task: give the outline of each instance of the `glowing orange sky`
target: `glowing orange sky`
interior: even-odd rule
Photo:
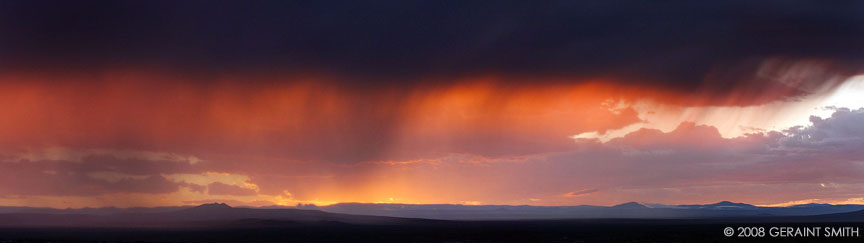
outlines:
[[[816,92],[810,87],[771,84],[742,87],[723,96],[712,96],[706,91],[684,91],[602,80],[588,80],[516,85],[494,75],[471,77],[436,85],[392,85],[370,89],[340,86],[333,76],[288,74],[280,75],[188,76],[156,72],[120,70],[97,75],[10,73],[0,76],[0,155],[7,179],[0,186],[0,204],[57,207],[181,205],[220,200],[249,205],[354,202],[574,205],[578,204],[609,204],[638,200],[667,203],[697,203],[730,200],[769,204],[817,198],[839,201],[851,199],[857,180],[846,180],[831,169],[822,177],[745,178],[739,174],[711,175],[702,169],[720,165],[712,164],[689,171],[674,167],[644,167],[630,159],[631,153],[647,153],[646,162],[664,153],[683,154],[673,159],[686,158],[690,152],[720,153],[712,149],[749,151],[777,138],[770,134],[731,138],[712,126],[726,121],[711,111],[681,117],[680,109],[719,108],[728,107],[736,112],[757,106],[764,111],[794,105],[786,98],[800,96],[802,91]],[[586,133],[598,135],[631,127],[608,143],[574,140],[571,136]],[[791,189],[827,183],[836,190],[817,195],[812,191]],[[821,94],[832,91],[841,83],[833,81],[816,90]],[[761,197],[763,192],[780,190],[787,193],[770,199]],[[656,128],[661,130],[636,133],[638,128]],[[689,121],[710,126],[691,126],[680,123]],[[733,162],[733,158],[717,155],[717,160]],[[708,148],[689,146],[703,141]],[[797,168],[811,168],[802,162]]]
[[[277,1],[251,4],[244,1],[124,1],[105,3],[14,1],[0,7],[0,205],[70,207],[186,205],[215,202],[243,205],[358,202],[564,205],[611,205],[627,202],[689,204],[731,201],[762,205],[783,205],[799,202],[839,203],[864,201],[864,60],[864,24],[857,4],[826,4],[730,2],[682,2],[610,4],[587,1],[519,1],[487,4],[428,1],[351,1],[339,7],[314,1]]]

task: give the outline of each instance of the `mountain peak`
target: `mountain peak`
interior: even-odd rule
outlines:
[[[714,204],[706,205],[707,206],[719,206],[740,207],[752,207],[754,206],[749,204],[743,203],[736,203],[728,201],[722,201]]]
[[[195,208],[202,209],[216,210],[219,209],[231,209],[232,207],[224,203],[210,203],[206,204],[203,204],[195,207]]]
[[[633,209],[644,209],[649,207],[636,202],[628,202],[626,203],[621,204],[617,205],[611,207],[614,208]]]

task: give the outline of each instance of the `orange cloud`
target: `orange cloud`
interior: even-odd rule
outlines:
[[[582,196],[593,193],[598,191],[598,189],[584,189],[577,191],[569,192],[563,195],[563,197],[570,198]]]
[[[741,91],[741,96],[722,99],[701,92],[683,93],[672,89],[622,84],[613,80],[549,81],[533,85],[508,82],[495,75],[461,78],[451,82],[377,86],[372,88],[347,87],[325,75],[251,75],[202,76],[155,72],[117,71],[94,75],[0,74],[0,120],[0,174],[7,176],[0,188],[5,194],[39,196],[36,201],[47,204],[57,196],[73,197],[76,205],[135,204],[115,197],[136,198],[153,205],[221,199],[251,202],[258,200],[286,204],[301,202],[384,202],[397,200],[401,203],[457,203],[461,202],[566,204],[568,198],[604,191],[584,199],[598,204],[619,203],[621,198],[669,189],[672,185],[715,186],[715,181],[751,183],[809,181],[850,172],[827,166],[810,175],[797,169],[812,167],[800,161],[784,175],[754,176],[721,163],[741,159],[727,157],[727,151],[749,152],[781,136],[770,134],[730,139],[722,137],[717,127],[676,121],[671,131],[648,129],[628,131],[607,143],[575,141],[570,136],[586,132],[603,133],[645,122],[628,100],[649,99],[664,104],[733,106],[755,104],[797,95],[806,82],[767,92],[764,99],[752,100],[746,97],[763,95]],[[98,203],[81,195],[102,196]],[[694,191],[680,200],[694,200]],[[695,157],[704,167],[690,165]],[[594,188],[564,194],[574,188]],[[729,192],[712,188],[718,195]],[[631,188],[640,186],[652,186],[643,190]]]
[[[251,189],[217,182],[215,182],[208,185],[207,193],[211,195],[227,195],[246,196],[257,195],[256,191]]]

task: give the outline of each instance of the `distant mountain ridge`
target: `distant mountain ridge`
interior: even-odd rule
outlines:
[[[754,208],[758,207],[750,204],[742,203],[736,203],[728,201],[722,201],[717,203],[700,205],[699,204],[693,205],[675,205],[670,207],[687,208],[703,208],[724,209],[733,209]]]
[[[376,224],[410,224],[415,222],[419,219],[406,219],[390,217],[342,214],[325,212],[317,210],[306,210],[290,208],[276,209],[264,209],[231,207],[226,204],[215,203],[191,207],[182,207],[172,211],[158,212],[121,211],[117,213],[87,214],[63,212],[63,210],[57,210],[61,213],[31,212],[17,212],[0,214],[0,226],[25,226],[30,227],[34,226],[91,227],[183,227],[242,226],[248,223],[258,224],[262,221],[272,222],[317,223]]]
[[[678,205],[644,204],[636,202],[629,202],[611,206],[539,206],[428,204],[387,204],[343,203],[324,206],[313,206],[305,205],[299,208],[282,206],[276,206],[256,208],[244,207],[235,207],[222,203],[214,203],[195,206],[145,208],[102,208],[60,209],[17,207],[0,207],[0,226],[5,222],[31,223],[48,222],[73,222],[93,224],[118,225],[169,223],[187,223],[193,221],[216,221],[224,223],[234,220],[265,220],[310,222],[315,221],[344,222],[387,222],[397,219],[474,220],[563,219],[623,218],[658,219],[681,219],[767,216],[772,217],[798,217],[850,213],[864,209],[864,205],[805,204],[786,207],[763,207],[727,201],[701,205]],[[30,220],[28,216],[45,220]],[[362,217],[378,217],[376,219]]]
[[[722,201],[714,204],[690,205],[643,204],[636,202],[629,202],[611,206],[593,206],[585,205],[575,206],[479,205],[436,204],[432,205],[344,203],[317,207],[324,211],[351,214],[373,215],[398,217],[440,219],[451,220],[489,220],[512,219],[558,219],[581,218],[705,218],[753,216],[804,216],[837,213],[844,213],[859,210],[864,210],[864,205],[833,205],[811,204],[786,207],[762,207],[744,203],[739,203],[728,201]]]

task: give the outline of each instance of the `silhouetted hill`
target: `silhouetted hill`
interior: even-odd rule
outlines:
[[[612,208],[623,209],[648,209],[648,207],[639,203],[635,202],[629,202],[621,204],[620,204],[613,206],[612,207]]]
[[[263,220],[269,222],[301,222],[305,223],[324,222],[337,222],[353,224],[409,224],[418,220],[377,216],[351,215],[325,212],[318,210],[234,208],[224,204],[206,204],[200,206],[188,208],[181,208],[174,211],[164,212],[123,212],[115,214],[101,215],[61,213],[12,213],[0,214],[0,226],[56,226],[79,227],[148,227],[157,226],[184,227],[234,225],[240,222],[255,222]]]
[[[728,201],[722,201],[717,203],[708,205],[706,206],[721,207],[754,207],[756,206],[748,204],[742,203],[735,203]]]
[[[672,207],[687,208],[697,208],[708,209],[706,208],[715,209],[752,209],[757,207],[753,205],[744,203],[736,203],[728,201],[723,201],[716,203],[712,204],[698,205],[678,205]]]
[[[204,204],[191,208],[184,210],[187,211],[193,210],[204,211],[215,211],[228,210],[232,209],[232,207],[224,203],[212,203],[208,204]]]

